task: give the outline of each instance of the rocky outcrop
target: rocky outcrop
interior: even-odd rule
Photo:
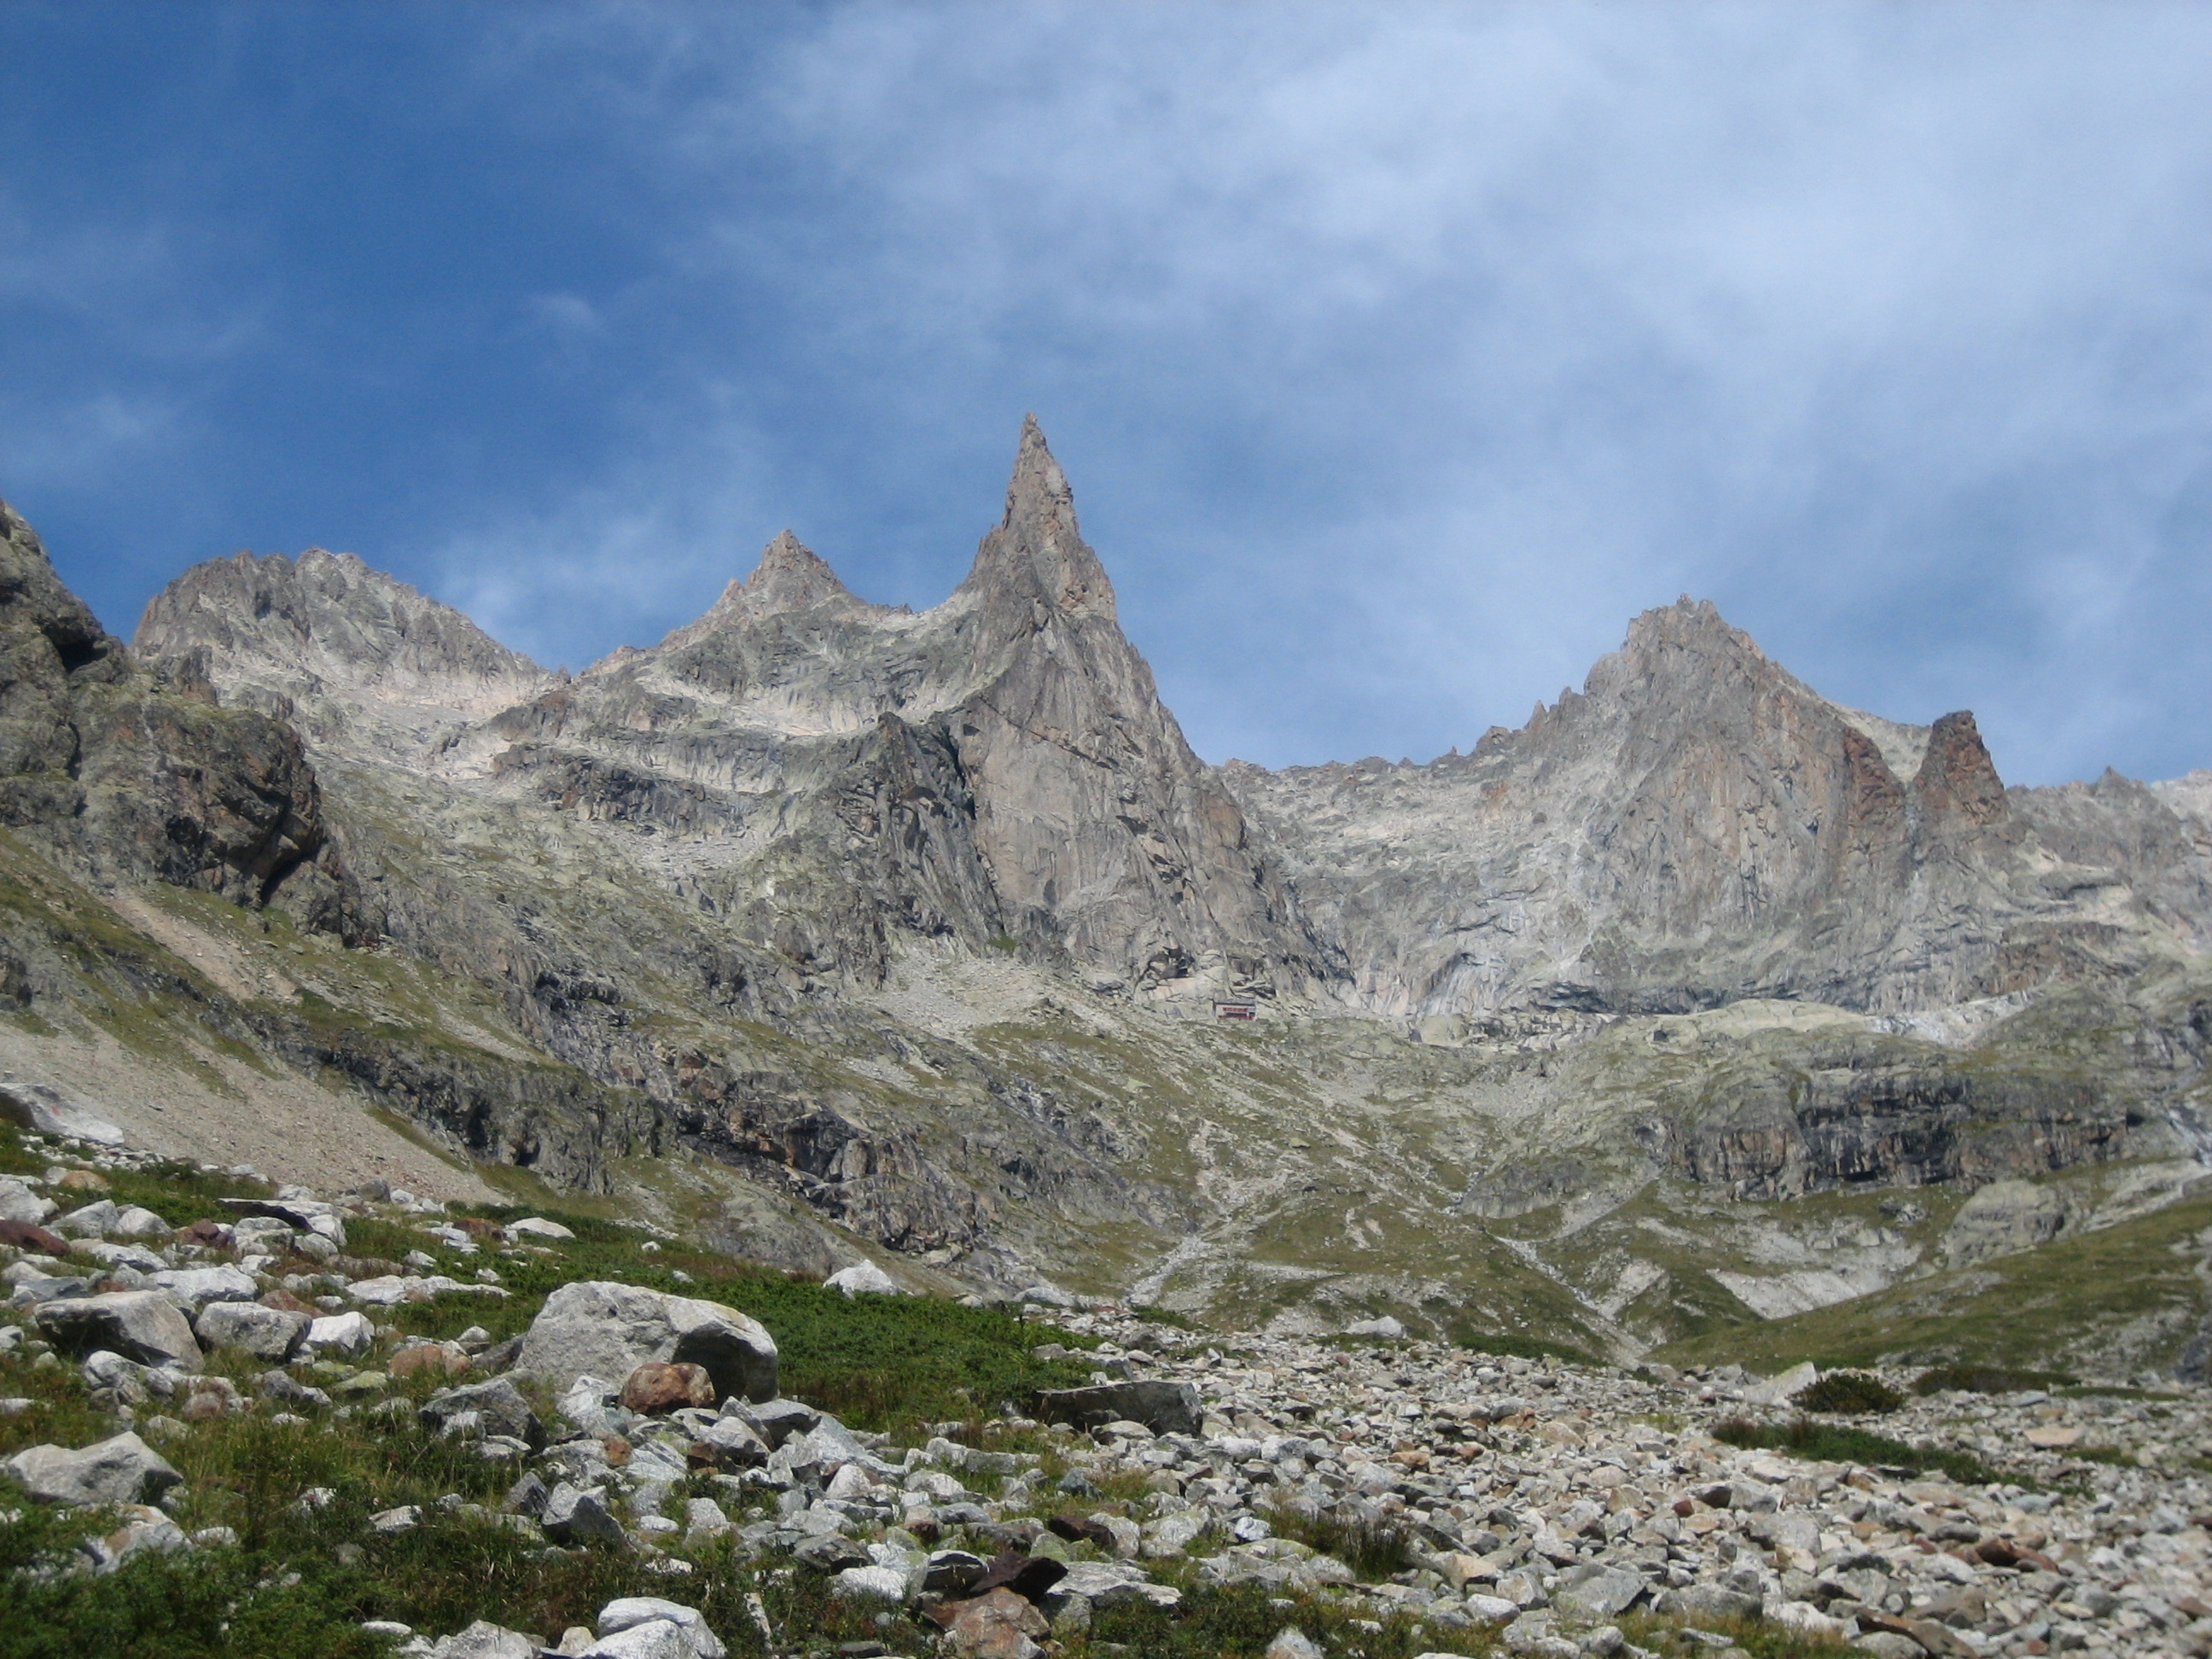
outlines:
[[[264,902],[289,883],[295,907],[317,921],[342,926],[345,875],[327,850],[319,787],[297,734],[281,721],[248,710],[218,708],[203,681],[168,679],[143,670],[58,580],[34,532],[0,502],[0,822],[28,830],[102,878],[148,878],[217,893],[242,902]]]
[[[255,707],[299,724],[315,742],[339,749],[410,753],[449,728],[491,714],[532,696],[554,677],[486,635],[464,615],[368,567],[355,556],[312,549],[297,557],[243,554],[194,566],[149,602],[133,641],[136,653],[187,679],[215,679],[227,701]]]

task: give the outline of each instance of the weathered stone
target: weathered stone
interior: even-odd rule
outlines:
[[[54,1201],[35,1194],[22,1182],[11,1177],[0,1177],[0,1223],[23,1224],[37,1226],[53,1216],[59,1207]]]
[[[1621,1569],[1592,1564],[1569,1569],[1561,1574],[1559,1583],[1552,1594],[1554,1604],[1562,1611],[1587,1620],[1604,1620],[1625,1611],[1643,1594],[1647,1585],[1641,1575]]]
[[[775,1396],[777,1352],[773,1339],[760,1323],[725,1306],[617,1283],[581,1280],[566,1285],[550,1296],[526,1334],[514,1370],[564,1389],[581,1374],[627,1377],[639,1364],[653,1359],[702,1365],[720,1395],[764,1401]]]
[[[77,1355],[104,1348],[144,1364],[197,1371],[204,1359],[185,1316],[166,1297],[155,1291],[125,1291],[43,1302],[33,1316],[41,1332],[62,1351]]]
[[[134,1432],[126,1432],[77,1451],[51,1445],[34,1446],[9,1460],[6,1468],[37,1499],[76,1505],[133,1504],[157,1497],[182,1480],[182,1476]]]
[[[161,1270],[148,1275],[151,1285],[195,1314],[213,1303],[253,1303],[259,1291],[252,1278],[233,1265],[222,1264],[212,1267]]]
[[[1200,1429],[1204,1413],[1197,1390],[1191,1384],[1158,1381],[1138,1381],[1043,1392],[1039,1410],[1045,1421],[1069,1423],[1085,1429],[1123,1419],[1140,1423],[1157,1434],[1196,1434]]]
[[[1006,1589],[994,1589],[973,1599],[944,1605],[931,1613],[945,1625],[948,1650],[968,1659],[1038,1659],[1044,1650],[1036,1638],[1049,1634],[1050,1626],[1036,1606]]]
[[[92,1238],[104,1237],[120,1212],[112,1200],[100,1199],[64,1213],[54,1222],[52,1231],[67,1238]]]
[[[534,1448],[544,1443],[544,1426],[512,1380],[503,1376],[480,1382],[439,1390],[421,1409],[423,1421],[434,1429],[441,1431],[465,1413],[475,1413],[480,1434],[504,1436],[524,1442]]]
[[[599,1493],[591,1489],[580,1489],[562,1481],[554,1486],[538,1518],[543,1531],[555,1542],[571,1545],[596,1540],[617,1544],[626,1540],[618,1520],[607,1508]]]
[[[523,1634],[480,1619],[460,1632],[437,1643],[431,1650],[430,1659],[538,1659],[538,1647]]]
[[[725,1647],[697,1608],[655,1597],[623,1597],[609,1602],[599,1611],[595,1630],[601,1639],[656,1621],[669,1624],[679,1632],[689,1652],[699,1659],[724,1659]]]
[[[357,1311],[313,1318],[301,1341],[301,1349],[313,1354],[353,1358],[367,1352],[374,1341],[375,1328],[367,1316]]]
[[[2057,1237],[2066,1225],[2069,1208],[2063,1191],[2016,1178],[1995,1181],[1978,1189],[1955,1215],[1942,1240],[1948,1266],[1956,1269],[1990,1258],[2031,1249]]]

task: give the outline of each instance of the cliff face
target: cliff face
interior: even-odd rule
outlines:
[[[1227,781],[1312,916],[1347,956],[1360,1002],[1391,1013],[1431,1018],[1519,1006],[1670,1012],[1768,996],[1881,1011],[1939,1006],[2080,973],[2131,972],[2202,936],[2208,907],[2202,830],[2137,786],[2100,786],[2103,794],[2004,791],[1969,713],[1947,714],[1931,728],[1904,727],[1831,704],[1777,666],[1711,609],[1686,602],[1638,617],[1623,649],[1519,732],[1492,731],[1472,752],[1420,766],[1338,765],[1272,773],[1231,763]]]
[[[203,681],[165,679],[141,667],[58,580],[35,532],[0,502],[0,822],[24,830],[77,865],[102,877],[146,878],[258,903],[289,883],[295,902],[336,921],[343,875],[328,858],[318,784],[295,731],[252,711],[221,708]]]

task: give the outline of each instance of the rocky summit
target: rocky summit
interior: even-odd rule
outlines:
[[[127,647],[62,587],[29,526],[0,513],[0,1090],[25,1126],[325,1188],[380,1181],[452,1205],[586,1203],[813,1279],[867,1270],[929,1294],[1143,1306],[1212,1328],[1314,1341],[1389,1319],[1416,1338],[1661,1364],[1980,1362],[2132,1384],[2201,1375],[2212,1352],[2212,1112],[2203,1066],[2212,1022],[2212,777],[2008,788],[1966,711],[1914,726],[1830,702],[1690,599],[1639,616],[1583,687],[1437,761],[1268,769],[1200,761],[1162,702],[1042,431],[1027,422],[1001,514],[953,594],[921,613],[867,603],[787,531],[696,622],[573,674],[546,670],[350,555],[239,556],[186,569],[152,601]]]

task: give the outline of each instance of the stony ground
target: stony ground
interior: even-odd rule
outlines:
[[[0,1376],[29,1380],[0,1403],[21,1500],[0,1513],[0,1528],[48,1528],[1,1564],[23,1595],[156,1583],[178,1564],[270,1549],[267,1515],[222,1504],[223,1487],[272,1495],[320,1558],[358,1570],[479,1550],[483,1581],[429,1595],[364,1580],[330,1603],[351,1621],[322,1651],[431,1653],[449,1659],[884,1652],[1365,1654],[1510,1651],[1555,1659],[1708,1648],[1771,1655],[1848,1643],[1888,1658],[2082,1651],[2211,1655],[2212,1423],[2203,1389],[2075,1389],[2014,1376],[1628,1372],[1404,1340],[1388,1325],[1328,1343],[1181,1329],[1115,1307],[1028,1307],[1024,1360],[1060,1387],[935,1423],[850,1420],[727,1369],[775,1352],[763,1328],[662,1270],[655,1290],[601,1276],[544,1291],[574,1236],[561,1223],[514,1215],[495,1224],[389,1188],[322,1195],[252,1182],[189,1225],[112,1196],[145,1159],[30,1139],[36,1169],[0,1183],[11,1260]],[[278,1553],[225,1607],[239,1620],[315,1571]],[[73,1638],[17,1623],[0,1653],[60,1651]],[[851,1282],[856,1322],[889,1283],[862,1271]],[[434,1606],[434,1628],[362,1611]],[[359,1254],[369,1237],[420,1245],[385,1259]],[[639,1234],[629,1258],[641,1278],[661,1245]]]

